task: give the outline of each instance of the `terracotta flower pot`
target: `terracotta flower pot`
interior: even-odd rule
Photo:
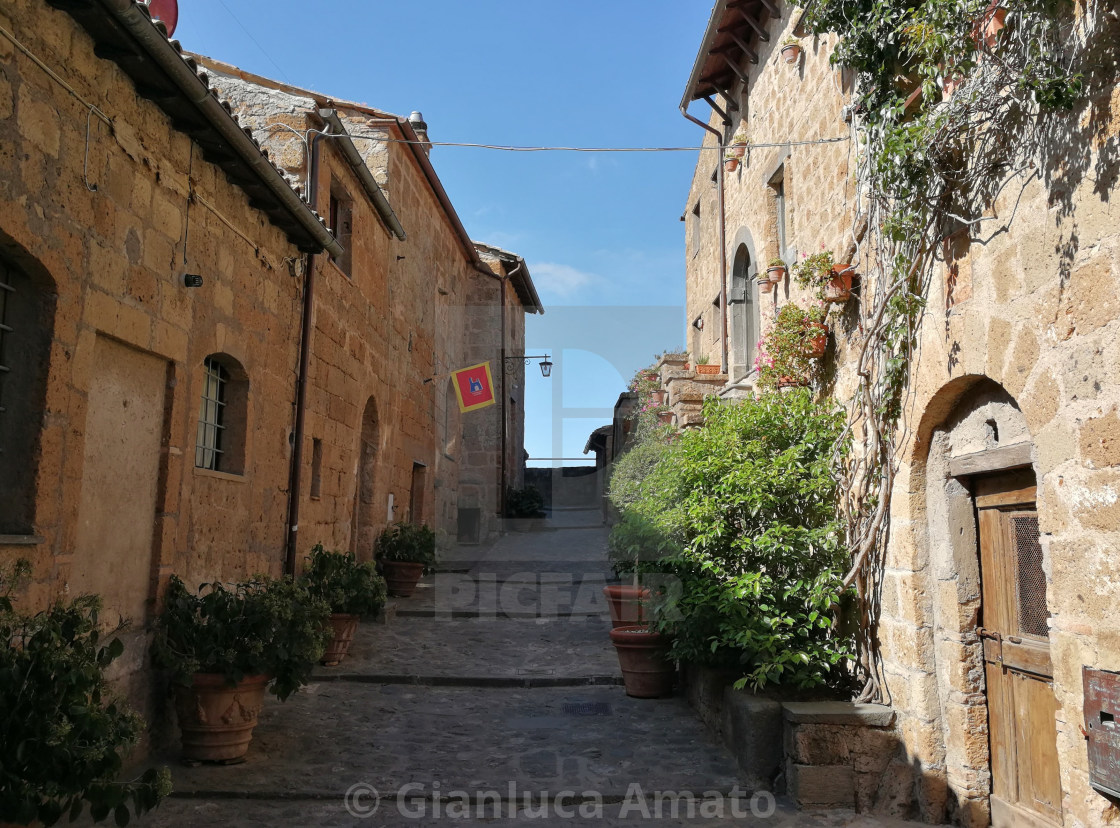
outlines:
[[[778,381],[777,385],[779,389],[784,388],[789,388],[804,387],[808,385],[807,379],[800,377],[781,376]]]
[[[760,293],[768,293],[776,287],[777,283],[772,281],[767,273],[766,273],[760,275],[755,279]]]
[[[741,159],[745,157],[747,147],[746,143],[739,142],[731,144],[729,151],[735,159]]]
[[[820,323],[809,323],[807,326],[804,354],[811,359],[819,359],[823,357],[827,349],[828,331],[827,325]]]
[[[246,754],[261,709],[268,678],[262,675],[246,677],[235,686],[229,686],[222,675],[198,673],[193,676],[192,687],[176,686],[174,690],[175,707],[181,733],[183,758],[190,761],[237,762]]]
[[[361,617],[354,614],[332,613],[329,620],[333,634],[332,638],[325,651],[320,663],[326,666],[335,666],[341,662],[347,654]]]
[[[613,628],[628,625],[642,624],[646,621],[642,600],[649,598],[649,589],[634,586],[618,584],[604,586],[603,592],[607,599]]]
[[[701,364],[696,366],[696,370],[697,374],[706,375],[717,375],[721,373],[721,369],[720,365],[714,364]]]
[[[725,171],[731,173],[735,172],[738,168],[740,162],[738,158],[725,158],[724,165]]]
[[[657,698],[672,694],[676,676],[675,666],[668,658],[668,643],[665,637],[643,625],[629,625],[611,629],[610,635],[619,659],[627,695],[639,698]]]
[[[794,44],[790,44],[783,47],[780,51],[782,57],[787,64],[795,64],[799,61],[802,49],[799,45]]]
[[[832,277],[825,287],[823,293],[823,298],[826,302],[837,303],[846,302],[850,297],[854,268],[850,265],[837,265],[832,268]]]
[[[658,418],[661,423],[667,425],[673,425],[674,414],[670,411],[668,412],[663,412],[658,414]]]
[[[767,268],[766,273],[768,279],[771,283],[776,285],[781,283],[786,278],[786,266],[774,266]]]
[[[410,597],[415,590],[418,582],[423,573],[425,567],[423,563],[396,561],[383,561],[382,565],[388,589],[389,595],[396,597]]]
[[[668,392],[664,390],[656,390],[651,392],[651,400],[654,405],[662,405],[667,404]]]

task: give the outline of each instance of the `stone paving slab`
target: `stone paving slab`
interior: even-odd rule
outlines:
[[[578,684],[592,678],[606,678],[615,681],[622,677],[608,634],[610,624],[604,610],[602,616],[516,620],[494,618],[446,619],[397,617],[388,624],[363,623],[359,627],[347,658],[337,667],[316,669],[316,677],[380,677],[453,678],[465,685],[476,685],[482,680],[503,678],[515,681],[530,677],[546,677]]]
[[[733,760],[706,732],[683,699],[639,700],[628,698],[621,688],[588,687],[567,689],[497,690],[373,685],[347,682],[311,683],[283,705],[268,698],[245,763],[231,766],[173,766],[175,790],[182,793],[280,798],[340,796],[355,783],[368,782],[383,791],[395,791],[408,782],[428,787],[439,781],[444,790],[505,790],[511,781],[524,790],[592,790],[620,802],[632,782],[665,790],[732,790],[739,774]],[[606,703],[611,715],[570,715],[564,705]]]
[[[390,599],[390,612],[400,618],[421,615],[470,615],[491,618],[529,618],[586,615],[607,617],[610,613],[602,590],[608,579],[604,572],[583,573],[537,572],[518,565],[500,573],[493,572],[481,575],[457,573],[438,573],[421,583],[412,597]]]
[[[493,810],[484,810],[481,819],[475,811],[469,818],[446,816],[446,805],[441,806],[440,818],[436,818],[431,804],[416,817],[418,806],[408,806],[402,811],[391,797],[381,802],[370,816],[359,817],[348,812],[342,796],[328,800],[314,801],[302,800],[286,801],[243,799],[204,800],[177,798],[168,799],[154,812],[144,818],[143,825],[155,828],[213,828],[216,824],[228,828],[272,828],[276,826],[319,826],[323,828],[380,828],[446,826],[450,824],[486,825],[492,828],[512,828],[529,824],[553,825],[560,824],[574,828],[639,828],[652,825],[701,826],[708,828],[729,828],[734,825],[755,828],[911,828],[917,823],[854,814],[850,811],[798,812],[787,803],[779,802],[777,810],[771,817],[709,818],[680,816],[674,819],[664,804],[661,819],[655,817],[655,802],[647,801],[651,818],[647,819],[634,807],[637,803],[604,805],[601,818],[580,818],[577,808],[568,807],[551,819],[529,818],[492,818]],[[565,817],[572,809],[577,814],[572,820]],[[626,816],[619,817],[625,807]]]
[[[584,528],[575,528],[562,530],[505,534],[490,544],[481,546],[461,545],[442,552],[437,563],[441,567],[465,562],[490,561],[524,561],[545,560],[594,563],[601,568],[609,568],[607,561],[607,528],[599,526]]]

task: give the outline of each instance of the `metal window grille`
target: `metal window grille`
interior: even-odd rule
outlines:
[[[14,287],[10,285],[4,265],[0,264],[0,418],[4,415],[6,410],[4,406],[4,390],[7,376],[11,373],[6,354],[6,347],[13,331],[8,316],[9,303],[8,298],[9,294],[14,293]],[[3,455],[3,446],[0,444],[0,455]]]
[[[227,388],[229,379],[228,370],[212,357],[207,357],[204,362],[204,382],[200,408],[196,446],[196,467],[221,471],[221,464]]]
[[[1037,516],[1016,516],[1011,518],[1017,562],[1017,580],[1020,632],[1027,635],[1045,637],[1049,636],[1048,621],[1050,616],[1047,606],[1047,585],[1044,571]]]

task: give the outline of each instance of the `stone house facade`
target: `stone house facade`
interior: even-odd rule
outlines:
[[[1096,175],[1036,176],[994,202],[994,213],[1014,217],[998,232],[955,236],[931,290],[910,375],[904,422],[911,435],[894,483],[889,544],[884,554],[877,634],[894,739],[889,750],[878,727],[871,762],[850,730],[789,748],[786,781],[795,788],[798,777],[836,786],[833,800],[873,810],[965,825],[1105,825],[1117,817],[1114,772],[1092,758],[1113,711],[1100,709],[1088,688],[1094,681],[1107,688],[1120,668],[1120,626],[1112,609],[1118,602],[1120,447],[1120,226],[1114,214],[1119,87],[1114,64],[1096,74],[1092,92],[1070,113],[1074,145],[1055,146],[1038,168],[1096,170]],[[810,298],[788,280],[760,294],[754,277],[776,256],[788,262],[826,246],[844,263],[855,255],[853,211],[856,140],[845,117],[852,78],[828,63],[835,41],[799,32],[800,11],[785,3],[718,1],[713,10],[681,107],[709,97],[711,118],[694,119],[707,131],[685,208],[688,347],[727,371],[707,393],[730,397],[753,393],[755,344],[783,303]],[[859,295],[834,314],[825,371],[830,393],[843,402],[855,387],[853,357],[860,333]],[[1071,12],[1097,21],[1092,44],[1115,55],[1117,21],[1081,3]],[[744,125],[753,147],[735,172],[721,170],[722,146]],[[779,55],[784,37],[801,35],[802,55],[791,65]],[[695,379],[663,365],[667,387]],[[670,393],[680,421],[688,422],[688,402]],[[828,778],[807,773],[809,763],[839,769]],[[804,801],[821,805],[820,792],[790,790]]]
[[[173,573],[189,584],[292,571],[315,542],[371,556],[373,537],[389,520],[422,520],[454,538],[463,498],[496,514],[502,488],[491,454],[470,459],[492,464],[478,491],[460,493],[458,434],[474,427],[449,408],[448,371],[499,357],[492,340],[469,324],[473,314],[506,314],[504,347],[519,354],[525,310],[542,311],[526,265],[511,254],[483,260],[456,216],[412,124],[395,116],[331,108],[309,95],[276,120],[325,135],[311,144],[312,161],[273,141],[228,89],[217,90],[219,74],[183,52],[142,4],[126,0],[52,6],[42,0],[15,0],[0,11],[0,565],[25,557],[33,564],[33,581],[18,599],[29,610],[66,595],[101,593],[107,616],[132,619],[117,677],[137,708],[150,714],[158,703],[147,667],[146,630],[163,585]],[[406,143],[369,142],[360,150],[347,133],[375,120],[378,133]],[[506,436],[521,440],[521,408],[509,406]],[[509,446],[509,480],[517,480],[517,450]],[[481,414],[497,421],[497,405]]]

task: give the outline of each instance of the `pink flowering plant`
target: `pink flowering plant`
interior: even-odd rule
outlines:
[[[823,322],[825,313],[823,306],[819,304],[807,310],[794,303],[788,303],[782,307],[770,329],[758,344],[758,355],[755,360],[755,367],[758,373],[757,386],[762,391],[772,391],[783,385],[804,385],[808,383],[813,364],[806,354],[809,339],[816,333],[809,328],[810,323]]]
[[[835,263],[832,251],[823,248],[820,252],[810,255],[802,254],[801,259],[792,267],[792,277],[799,286],[813,290],[818,296],[822,295],[825,287],[833,277],[832,272]]]

